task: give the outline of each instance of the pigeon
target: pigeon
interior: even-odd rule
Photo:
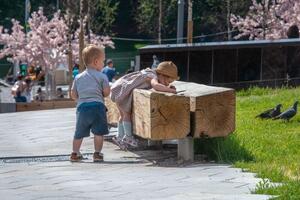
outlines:
[[[297,111],[297,107],[298,101],[296,101],[293,106],[294,107],[292,107],[287,110],[283,112],[279,115],[273,118],[275,120],[280,119],[288,121],[293,117],[296,115]]]
[[[258,117],[262,119],[264,119],[273,118],[281,114],[281,110],[280,110],[282,106],[281,104],[278,104],[275,108],[269,109],[256,116],[257,119]]]

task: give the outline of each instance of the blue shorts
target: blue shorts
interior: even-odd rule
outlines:
[[[95,135],[99,135],[101,136],[109,134],[108,127],[106,113],[106,108],[104,104],[100,102],[87,102],[89,103],[84,103],[80,104],[77,108],[76,115],[76,128],[75,132],[74,139],[82,139],[82,138],[90,136],[90,132],[91,132]]]

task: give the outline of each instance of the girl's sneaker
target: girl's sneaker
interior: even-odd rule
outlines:
[[[125,143],[122,141],[123,140],[118,137],[113,137],[112,140],[121,150],[123,150],[127,151],[127,147]]]
[[[122,141],[126,144],[131,146],[132,147],[136,147],[134,148],[138,147],[138,141],[131,136],[125,136]]]

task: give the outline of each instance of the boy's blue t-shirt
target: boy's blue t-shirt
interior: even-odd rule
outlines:
[[[100,71],[98,71],[92,68],[87,68],[86,70],[81,73],[77,75],[73,82],[72,89],[72,90],[77,92],[78,96],[77,102],[77,106],[78,106],[83,103],[94,102],[99,102],[104,103],[103,91],[105,87],[106,88],[109,87],[109,82],[107,77]]]
[[[110,68],[110,67],[107,66],[103,68],[102,73],[104,73],[108,78],[109,82],[112,82],[113,77],[117,74],[116,73],[115,69]]]

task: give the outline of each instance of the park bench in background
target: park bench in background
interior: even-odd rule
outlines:
[[[74,100],[70,99],[55,99],[53,100],[48,100],[41,102],[21,103],[1,103],[0,106],[0,113],[13,112],[31,111],[44,110],[54,109],[65,108],[74,108],[76,107],[76,103]]]
[[[17,112],[26,111],[45,110],[51,109],[68,108],[74,108],[76,107],[76,103],[74,100],[70,99],[55,99],[53,100],[48,100],[41,102],[22,103],[17,103],[16,106],[16,110]]]
[[[134,134],[145,139],[154,140],[163,140],[178,139],[178,156],[186,160],[193,160],[194,155],[193,138],[210,137],[224,137],[235,131],[235,91],[229,88],[217,87],[193,83],[176,81],[173,85],[181,92],[177,94],[158,92],[151,90],[147,90],[135,89],[133,96],[133,124]],[[108,123],[116,125],[119,116],[115,104],[106,98],[106,105],[108,108]]]

